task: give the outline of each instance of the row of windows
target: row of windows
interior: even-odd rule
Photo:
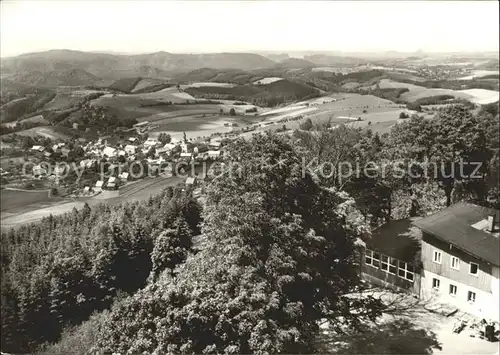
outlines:
[[[476,276],[478,276],[479,266],[478,264],[473,262],[469,262],[469,274]],[[460,259],[454,256],[450,256],[451,260],[450,264],[452,269],[456,270],[460,270]],[[433,257],[433,262],[440,264],[441,264],[442,260],[442,252],[437,250],[434,250]]]
[[[372,250],[366,249],[365,260],[365,264],[381,270],[393,275],[396,275],[406,280],[413,282],[414,280],[414,268],[411,264],[404,262],[400,261],[396,259]]]
[[[472,303],[476,301],[476,293],[472,291],[468,291],[467,297],[467,301]],[[456,285],[450,284],[449,287],[449,293],[452,297],[457,295],[457,291],[458,289]],[[439,290],[440,288],[440,280],[433,277],[432,286],[434,289]]]

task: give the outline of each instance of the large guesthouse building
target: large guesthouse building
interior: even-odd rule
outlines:
[[[467,203],[458,203],[439,212],[415,222],[414,225],[422,231],[421,252],[422,265],[420,298],[431,299],[452,305],[461,310],[480,317],[499,321],[499,312],[500,244],[498,223],[499,219],[499,211],[494,210]]]
[[[422,299],[451,306],[479,317],[500,322],[499,292],[500,264],[499,211],[467,203],[457,203],[430,216],[419,219],[392,221],[374,232],[371,240],[367,242],[362,261],[362,273],[364,278],[372,283],[382,286],[405,290],[418,296]]]

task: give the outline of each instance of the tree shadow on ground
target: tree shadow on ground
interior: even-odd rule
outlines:
[[[325,354],[432,354],[435,349],[442,349],[435,333],[418,327],[408,319],[396,319],[395,320],[379,325],[374,324],[366,325],[362,331],[355,334],[341,335],[333,333],[319,335],[317,342],[317,352]]]

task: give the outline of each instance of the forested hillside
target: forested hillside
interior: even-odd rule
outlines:
[[[191,236],[199,233],[200,207],[186,193],[170,189],[144,203],[123,204],[115,207],[100,205],[90,209],[87,205],[80,211],[74,210],[70,214],[46,218],[39,223],[29,225],[2,235],[1,263],[2,267],[2,311],[2,351],[28,353],[44,342],[53,342],[58,340],[64,327],[80,323],[88,318],[93,312],[108,308],[119,293],[132,293],[144,286],[151,271],[159,272],[166,266],[157,264],[152,256],[165,241],[161,236],[163,231],[172,228],[172,234],[184,241],[186,250],[169,249],[163,250],[164,255],[186,253],[189,249]]]

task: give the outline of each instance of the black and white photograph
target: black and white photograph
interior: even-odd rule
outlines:
[[[151,0],[1,0],[0,7],[0,171],[1,355],[325,354],[500,355],[500,236],[499,1],[477,1]]]

